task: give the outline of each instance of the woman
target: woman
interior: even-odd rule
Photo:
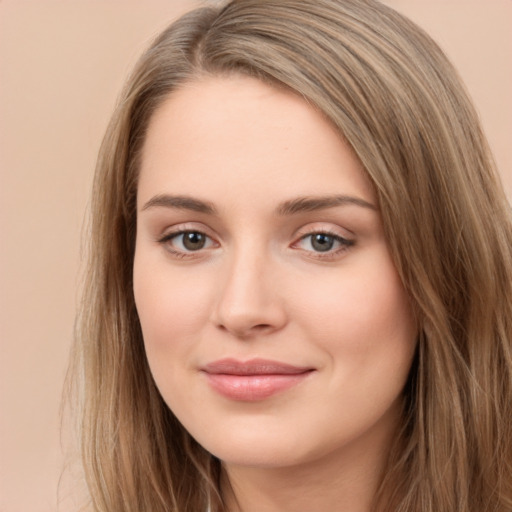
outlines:
[[[457,75],[437,46],[416,26],[379,2],[354,0],[235,0],[222,7],[195,10],[171,25],[142,56],[125,89],[104,140],[97,169],[92,206],[90,260],[73,364],[83,377],[83,458],[94,511],[241,511],[308,510],[381,511],[504,511],[512,509],[511,469],[512,465],[512,225],[508,206],[475,113]]]

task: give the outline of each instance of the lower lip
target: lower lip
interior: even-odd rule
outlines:
[[[239,401],[260,401],[291,388],[303,381],[313,372],[308,371],[297,374],[279,374],[243,375],[221,374],[214,374],[206,373],[209,385],[217,392],[227,398]]]

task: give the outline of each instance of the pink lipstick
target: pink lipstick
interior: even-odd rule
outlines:
[[[201,368],[207,378],[209,385],[217,392],[227,398],[240,401],[259,401],[286,390],[305,380],[315,370],[310,367],[299,367],[275,361],[260,359],[254,359],[243,362],[232,359],[223,359],[208,364]]]

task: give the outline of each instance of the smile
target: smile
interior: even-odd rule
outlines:
[[[254,359],[246,362],[242,362],[232,359],[224,359],[206,365],[201,370],[206,376],[209,385],[216,392],[229,399],[239,401],[260,401],[286,390],[300,383],[312,374],[315,370],[310,367],[299,367],[279,362],[260,359]]]

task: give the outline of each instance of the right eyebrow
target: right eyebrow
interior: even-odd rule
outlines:
[[[190,197],[177,195],[177,196],[165,194],[161,194],[153,197],[145,203],[141,210],[142,211],[155,207],[162,207],[188,210],[201,213],[213,215],[218,214],[212,203],[196,199]]]

